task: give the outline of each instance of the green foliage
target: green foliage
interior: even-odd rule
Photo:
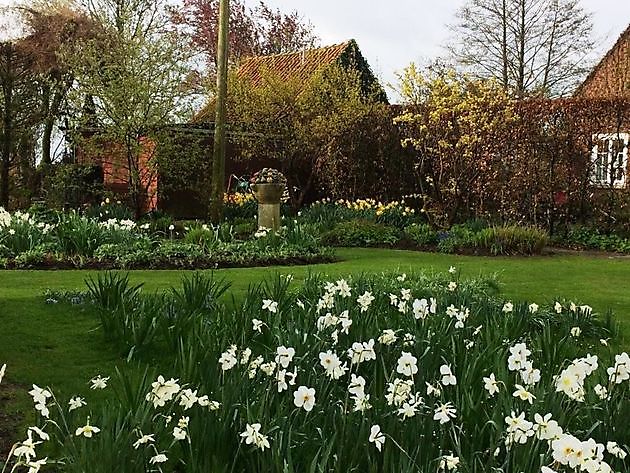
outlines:
[[[404,228],[404,236],[416,244],[421,247],[437,245],[438,237],[438,232],[433,229],[429,224],[413,224]]]
[[[477,233],[474,238],[474,244],[475,248],[487,251],[493,255],[535,255],[540,254],[548,242],[548,234],[539,228],[518,226],[512,225],[513,226],[493,227],[484,229]]]
[[[544,304],[533,314],[526,302],[514,303],[512,311],[504,311],[506,300],[498,297],[494,279],[459,280],[457,292],[446,289],[453,275],[412,273],[399,283],[399,273],[382,273],[377,276],[355,276],[346,280],[353,297],[344,297],[319,275],[310,275],[300,286],[277,274],[249,287],[241,299],[226,302],[220,298],[226,287],[222,280],[196,274],[185,279],[181,287],[152,296],[141,296],[122,275],[106,275],[90,290],[111,316],[108,339],[119,333],[124,350],[142,360],[159,354],[168,360],[162,372],[127,370],[112,377],[110,383],[114,389],[107,403],[91,401],[77,413],[56,406],[67,406],[67,394],[54,399],[48,432],[56,441],[47,452],[50,458],[63,458],[66,471],[108,472],[115,455],[117,468],[130,473],[144,473],[148,459],[156,453],[151,446],[135,449],[132,444],[144,434],[152,434],[156,451],[167,453],[169,471],[256,472],[284,473],[288,471],[410,473],[436,470],[441,457],[452,453],[460,458],[459,469],[468,473],[487,473],[491,468],[507,471],[537,471],[553,462],[548,443],[531,438],[506,450],[506,415],[523,413],[533,423],[535,414],[550,414],[565,431],[583,440],[591,438],[604,444],[611,439],[624,446],[630,442],[626,421],[630,404],[628,385],[609,385],[606,368],[614,363],[614,353],[603,349],[596,370],[585,378],[585,401],[575,402],[556,390],[554,377],[591,347],[591,343],[610,335],[598,316],[560,301],[564,312],[558,315],[552,304]],[[523,342],[531,351],[529,359],[540,370],[541,380],[528,388],[536,396],[531,405],[513,395],[514,385],[522,382],[520,373],[508,371],[509,348]],[[414,418],[402,419],[398,405],[386,400],[387,385],[397,378],[407,378],[421,395]],[[297,369],[297,384],[279,393],[276,365],[269,374],[251,363],[260,356],[265,362],[276,359],[280,345],[296,350],[288,370]],[[404,288],[415,298],[436,298],[437,310],[420,320],[392,305],[390,294],[400,294]],[[327,293],[337,313],[347,312],[353,322],[347,335],[333,326],[323,327],[317,301]],[[363,377],[371,408],[363,412],[353,412],[354,401],[348,392],[351,373]],[[150,394],[158,374],[178,381],[177,393],[154,406]],[[336,380],[327,376],[319,358],[329,350],[339,355],[349,371]],[[355,342],[365,342],[374,340],[375,360],[352,364],[345,355]],[[243,441],[240,434],[253,423],[261,424],[260,434],[268,437],[270,448],[261,451]],[[292,396],[298,385],[315,388],[315,404],[309,413],[294,405]],[[396,370],[401,352],[411,353],[417,359],[419,371],[408,378]],[[435,407],[450,401],[458,412],[444,425],[433,419]],[[77,438],[74,431],[87,417],[102,430],[91,439]],[[189,417],[185,442],[173,442],[173,428],[182,416]],[[186,409],[182,389],[191,389],[197,397],[207,395],[213,407],[197,402]],[[381,452],[369,440],[371,425],[379,425],[386,438]],[[458,378],[455,385],[440,384],[441,366],[447,364]],[[492,397],[485,391],[483,377],[495,374],[500,392]],[[360,310],[355,298],[368,290],[375,298],[366,310]],[[467,314],[463,328],[445,311],[451,306]],[[599,399],[592,388],[598,383],[610,387],[611,399]],[[386,328],[397,335],[391,344],[376,341]],[[223,370],[219,360],[233,349],[234,364]],[[615,471],[624,471],[625,462],[606,455]],[[261,308],[264,300],[277,302],[276,314]],[[253,318],[264,321],[261,334],[252,328]],[[425,394],[427,384],[440,387],[440,394]],[[583,331],[580,339],[570,336],[570,330],[577,326]],[[109,458],[101,464],[93,458]]]
[[[373,222],[366,220],[351,220],[346,222],[342,222],[338,224],[331,230],[322,235],[321,239],[322,243],[326,245],[351,247],[356,246],[366,247],[373,246],[390,246],[396,244],[400,238],[400,232],[396,228]]]
[[[564,246],[568,246],[605,251],[611,251],[623,253],[630,253],[630,239],[622,237],[618,235],[601,233],[599,229],[583,226],[573,226],[564,234],[559,234],[554,237],[554,243]]]
[[[98,205],[102,198],[104,192],[102,171],[96,165],[76,164],[57,164],[53,165],[43,165],[40,171],[42,175],[42,185],[44,197],[47,206],[54,209],[63,209],[72,208],[77,209],[85,204]]]

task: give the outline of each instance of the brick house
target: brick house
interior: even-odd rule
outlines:
[[[574,94],[576,98],[595,100],[607,100],[620,102],[630,99],[630,24],[614,45],[604,56],[579,87]],[[596,187],[630,188],[630,164],[628,158],[628,150],[630,142],[630,124],[627,117],[621,115],[615,123],[610,125],[610,129],[603,129],[593,137],[594,146],[592,152],[593,171],[592,182]]]

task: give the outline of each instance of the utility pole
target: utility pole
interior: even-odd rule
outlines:
[[[220,0],[218,41],[217,52],[217,85],[215,126],[212,171],[212,180],[210,214],[211,221],[217,225],[222,220],[225,177],[226,131],[226,112],[228,53],[229,7],[229,0]]]

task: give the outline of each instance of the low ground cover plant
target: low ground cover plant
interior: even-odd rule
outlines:
[[[587,249],[625,253],[630,253],[630,239],[614,234],[601,233],[598,229],[582,226],[574,226],[569,228],[567,232],[560,234],[554,238],[554,243],[561,245],[582,249]]]
[[[563,472],[622,472],[628,469],[630,394],[630,357],[610,350],[611,323],[593,313],[589,306],[560,299],[544,304],[500,299],[494,280],[460,280],[454,267],[443,274],[387,274],[330,281],[314,274],[298,286],[289,275],[276,275],[251,288],[239,302],[222,297],[229,285],[216,277],[198,274],[186,277],[179,288],[148,296],[119,273],[104,273],[89,282],[89,289],[80,299],[99,308],[104,335],[132,361],[158,352],[168,360],[160,369],[94,373],[92,388],[112,391],[107,403],[58,394],[54,387],[33,386],[31,393],[39,417],[10,455],[21,465],[37,465],[65,471],[306,472]]]

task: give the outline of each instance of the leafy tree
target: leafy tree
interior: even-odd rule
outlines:
[[[469,0],[457,13],[457,23],[451,27],[455,35],[455,40],[449,49],[457,64],[466,71],[482,78],[492,78],[500,82],[506,90],[514,91],[519,96],[532,94],[549,95],[561,95],[571,91],[591,65],[584,59],[593,49],[591,14],[587,13],[580,5],[579,0]]]
[[[505,137],[514,120],[511,99],[498,83],[459,76],[452,71],[435,73],[419,70],[412,64],[401,75],[401,93],[406,102],[406,111],[395,120],[403,127],[404,138],[403,145],[416,151],[413,166],[421,175],[419,186],[427,215],[436,224],[449,226],[454,223],[483,212],[487,184],[496,180],[505,156]]]
[[[318,40],[313,31],[312,25],[304,21],[296,11],[286,14],[271,8],[261,0],[256,8],[248,8],[243,0],[230,0],[230,60],[236,64],[244,56],[277,54],[296,51],[314,46]],[[195,48],[203,54],[208,68],[213,72],[216,68],[219,7],[219,0],[184,0],[182,7],[172,8],[171,15],[174,23],[183,29],[189,37],[190,41]]]
[[[330,65],[305,83],[299,79],[283,80],[272,74],[267,74],[262,84],[255,87],[245,79],[233,78],[229,98],[228,112],[238,153],[241,157],[278,166],[287,177],[290,197],[293,206],[296,210],[319,189],[325,189],[339,196],[344,192],[342,179],[347,178],[348,186],[358,189],[356,180],[340,171],[353,169],[352,163],[372,169],[370,161],[383,161],[376,135],[384,143],[388,139],[365,125],[376,123],[391,124],[391,118],[387,113],[387,106],[382,103],[382,90],[378,86],[366,94],[359,70]]]
[[[90,119],[90,125],[97,125],[97,136],[91,140],[82,139],[82,146],[92,154],[106,147],[104,159],[111,159],[115,167],[126,176],[129,192],[129,199],[137,215],[142,213],[146,194],[155,183],[156,171],[153,158],[155,147],[147,137],[152,130],[171,123],[189,112],[190,94],[185,85],[188,70],[189,51],[176,34],[169,30],[163,2],[151,0],[86,0],[87,10],[91,18],[99,23],[105,33],[98,38],[83,42],[80,47],[63,57],[76,76],[76,87],[70,92],[70,98],[78,109],[84,105],[88,96],[91,111],[79,125],[80,139],[91,135],[85,127],[85,120]]]
[[[34,127],[39,123],[39,95],[37,86],[33,78],[33,57],[25,47],[23,41],[7,41],[0,44],[0,194],[0,206],[8,207],[10,194],[10,177],[13,169],[19,164],[23,168],[28,166],[34,146]]]
[[[98,35],[98,26],[76,7],[64,2],[51,2],[45,1],[37,3],[30,7],[19,7],[18,10],[26,26],[28,34],[23,41],[33,58],[34,70],[41,90],[42,130],[41,164],[51,164],[54,153],[51,148],[54,132],[59,122],[72,113],[68,108],[67,95],[74,82],[74,73],[62,59],[62,52],[77,48],[80,43]]]

